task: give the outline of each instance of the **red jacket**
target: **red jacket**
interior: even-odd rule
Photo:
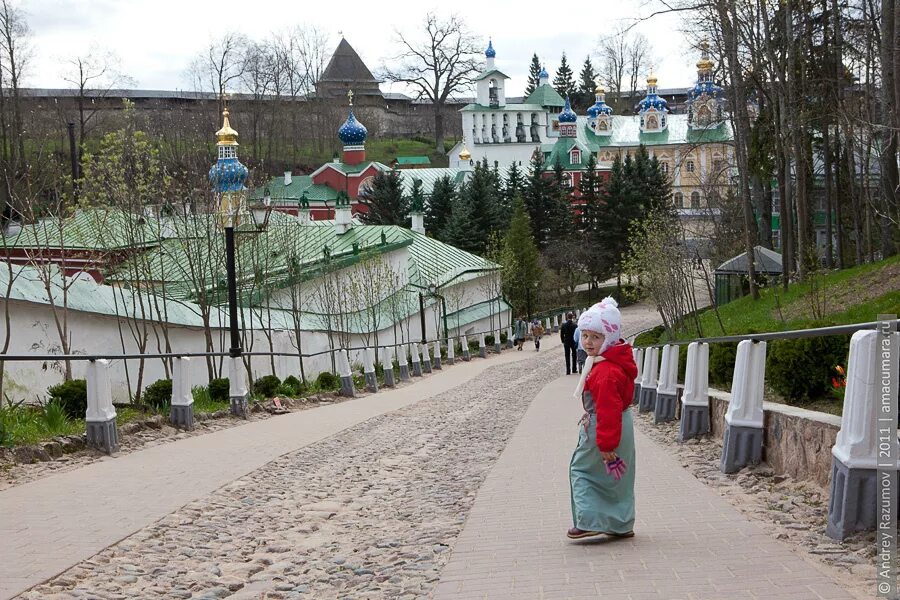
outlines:
[[[632,346],[621,341],[609,348],[601,355],[605,360],[595,362],[585,382],[585,390],[590,391],[594,400],[597,421],[596,440],[600,451],[611,452],[617,448],[621,440],[622,424],[621,413],[631,405],[634,392],[634,381],[637,375],[637,367],[632,356]]]

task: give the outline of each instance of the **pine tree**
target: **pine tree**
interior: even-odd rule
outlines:
[[[509,228],[504,236],[502,257],[504,294],[517,313],[530,314],[531,308],[537,301],[536,293],[537,285],[542,277],[538,251],[532,236],[533,225],[530,221],[526,208],[521,196],[515,196],[512,215]]]
[[[571,236],[573,225],[573,219],[570,207],[571,189],[565,176],[565,169],[558,155],[553,167],[553,176],[551,182],[548,206],[547,205],[548,240],[567,241]]]
[[[566,54],[563,52],[560,65],[553,80],[553,85],[556,90],[563,98],[574,95],[576,88],[573,71],[568,64]]]
[[[452,213],[452,207],[457,195],[456,187],[449,176],[443,176],[435,181],[425,212],[425,219],[426,231],[438,239],[444,241],[441,235]]]
[[[589,236],[594,231],[597,221],[597,214],[599,202],[599,183],[600,179],[596,167],[596,158],[594,153],[590,153],[586,167],[579,182],[579,191],[581,206],[581,210],[579,222],[581,232]]]
[[[532,58],[529,70],[528,83],[525,90],[525,97],[527,98],[539,85],[540,77],[539,77],[542,67],[538,55],[535,53]]]
[[[514,202],[516,197],[524,194],[525,186],[525,181],[524,176],[517,162],[513,160],[507,172],[502,195],[503,200],[501,208],[504,216],[504,229],[508,228],[512,214]]]
[[[476,211],[467,194],[461,193],[454,200],[451,214],[440,236],[444,242],[468,252],[479,253],[484,249],[485,239],[473,225],[476,218]]]
[[[481,250],[483,250],[488,239],[492,233],[501,229],[503,220],[500,210],[500,196],[494,172],[488,165],[487,160],[485,159],[476,164],[472,176],[460,192],[460,196],[465,196],[473,211],[473,220],[469,227],[481,238]]]
[[[576,104],[580,110],[584,110],[593,104],[594,98],[594,92],[596,88],[596,81],[597,76],[589,56],[587,56],[579,76],[579,85],[576,97]]]
[[[547,178],[545,172],[544,154],[537,148],[532,156],[529,173],[525,183],[524,196],[524,205],[527,212],[534,240],[539,248],[543,248],[547,241],[547,207],[550,202],[551,190],[551,183]]]
[[[374,176],[371,186],[359,196],[360,203],[367,207],[367,211],[360,214],[361,219],[367,224],[408,226],[409,201],[404,194],[399,173],[393,170],[379,172]]]

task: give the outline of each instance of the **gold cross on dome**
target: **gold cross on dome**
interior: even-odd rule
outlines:
[[[349,90],[347,94],[349,101],[349,105],[352,106],[353,96],[354,95],[352,91],[353,90]]]

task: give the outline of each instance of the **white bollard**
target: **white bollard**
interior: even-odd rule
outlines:
[[[663,347],[663,356],[658,383],[654,413],[654,422],[657,424],[674,420],[677,400],[677,381],[679,361],[679,351],[678,346],[670,344]]]
[[[636,366],[637,366],[637,374],[634,381],[634,393],[632,401],[632,404],[637,404],[639,400],[641,392],[641,383],[643,375],[643,362],[645,353],[645,349],[641,348],[633,348],[633,354]]]
[[[193,397],[189,375],[190,371],[190,358],[184,357],[176,357],[173,361],[172,394],[170,413],[170,421],[175,427],[190,430],[194,429]]]
[[[367,391],[374,393],[378,391],[377,377],[375,371],[374,349],[368,348],[363,350],[364,372],[365,383]]]
[[[455,340],[451,338],[448,338],[447,343],[447,361],[449,365],[453,365],[455,362]]]
[[[654,408],[656,399],[659,358],[659,348],[655,347],[650,347],[645,350],[645,354],[641,384],[641,394],[639,402],[639,412],[648,412]]]
[[[86,424],[86,437],[88,446],[98,449],[108,454],[116,452],[119,448],[119,443],[116,422],[116,411],[112,402],[109,368],[110,362],[104,359],[89,361],[86,371],[87,405],[85,420]]]
[[[355,397],[355,388],[352,376],[352,372],[349,360],[348,350],[342,349],[338,351],[338,357],[337,366],[341,384],[340,394],[344,396],[351,397]]]
[[[433,344],[433,368],[438,370],[442,370],[441,357],[442,348],[441,350],[441,344],[439,340],[435,340]]]
[[[418,344],[413,342],[409,344],[411,362],[412,360],[412,375],[416,377],[420,377],[423,375],[421,362],[420,361],[418,349]]]
[[[430,355],[429,348],[427,343],[423,342],[421,345],[421,358],[423,371],[426,373],[432,373],[432,360]]]
[[[388,387],[396,387],[396,382],[393,367],[393,348],[390,346],[386,346],[382,348],[382,361],[384,377],[384,384]]]
[[[486,358],[486,347],[485,336],[482,332],[479,336],[479,356],[482,358]]]
[[[701,342],[693,342],[688,346],[684,388],[681,399],[682,409],[680,428],[677,440],[682,442],[708,433],[710,417],[708,389],[709,345]]]
[[[410,378],[410,372],[407,354],[407,349],[405,345],[401,345],[397,347],[397,355],[400,379],[402,381],[408,381]]]
[[[471,359],[467,336],[463,334],[460,339],[460,341],[463,357],[463,361],[467,362]]]
[[[766,348],[766,343],[743,340],[738,345],[729,406],[725,416],[725,426],[722,455],[720,469],[725,473],[733,473],[748,465],[758,464],[762,458],[763,424],[763,400]]]
[[[882,368],[886,362],[891,369],[896,387],[897,363],[890,364],[891,350],[886,346],[892,346],[894,360],[900,347],[900,333],[887,334],[877,330],[865,330],[854,333],[851,339],[847,371],[847,383],[839,432],[832,450],[832,473],[830,487],[830,498],[826,534],[833,539],[842,540],[857,531],[875,529],[883,489],[878,479],[879,453],[891,450],[890,455],[896,459],[900,454],[896,440],[883,440],[878,428],[884,427],[888,433],[891,424],[880,421],[883,393]]]
[[[508,333],[506,345],[508,349],[512,349],[514,346],[514,331],[512,327],[509,327],[508,330],[507,335]]]
[[[249,390],[247,382],[247,373],[241,357],[230,357],[226,359],[228,363],[230,407],[230,411],[232,415],[238,416],[246,419],[249,415],[248,401],[249,395]]]
[[[501,332],[499,327],[494,334],[495,338],[494,343],[494,351],[497,355],[501,353]]]

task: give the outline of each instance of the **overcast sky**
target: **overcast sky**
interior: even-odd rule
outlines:
[[[433,3],[428,0],[383,2],[367,0],[319,1],[151,0],[29,0],[21,4],[32,32],[32,57],[24,84],[29,87],[68,87],[63,78],[65,59],[95,46],[114,52],[121,59],[121,70],[132,77],[140,89],[191,89],[185,70],[191,59],[225,30],[240,30],[253,39],[263,39],[273,31],[299,24],[314,24],[329,35],[331,46],[337,46],[341,32],[373,71],[398,50],[393,42],[395,28],[412,35],[429,9],[446,16],[448,3]],[[586,56],[595,52],[599,38],[623,23],[631,24],[634,18],[651,12],[644,0],[555,3],[526,0],[450,4],[457,15],[463,17],[472,31],[486,40],[490,35],[497,53],[497,66],[510,76],[507,95],[520,95],[525,85],[532,52],[545,59],[552,76],[564,50],[576,76]],[[696,78],[696,56],[680,31],[680,16],[659,16],[636,27],[650,40],[660,88],[687,86]],[[386,84],[382,91],[392,91]]]

